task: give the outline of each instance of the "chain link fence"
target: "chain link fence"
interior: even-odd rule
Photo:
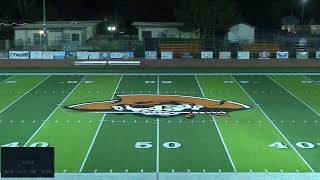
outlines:
[[[198,39],[174,39],[164,38],[166,39],[151,38],[140,41],[135,36],[121,37],[96,38],[82,43],[76,42],[50,41],[47,42],[47,51],[88,51],[111,52],[125,52],[127,51],[134,52],[135,57],[144,57],[146,51],[155,51],[159,52],[168,51],[173,52],[175,57],[179,57],[186,58],[190,57],[195,58],[199,58],[202,51],[212,51],[216,54],[225,51],[231,51],[232,56],[236,56],[236,52],[241,51],[250,51],[250,53],[254,55],[263,52],[275,53],[278,51],[288,51],[293,56],[298,51],[308,51],[311,56],[316,53],[317,50],[320,50],[320,35],[285,33],[265,33],[261,34],[256,34],[252,41],[238,38],[230,39],[226,36],[209,36]],[[43,42],[37,42],[39,43],[8,40],[0,40],[0,51],[19,50],[35,51],[37,50],[44,51],[44,46]]]

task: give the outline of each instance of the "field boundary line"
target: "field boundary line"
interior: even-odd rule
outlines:
[[[267,119],[279,133],[287,142],[291,147],[297,154],[301,159],[308,167],[312,172],[316,172],[313,169],[303,157],[297,150],[293,145],[286,137],[281,131],[273,122],[269,117],[256,102],[249,94],[240,84],[233,76],[231,76],[232,78],[245,93],[252,101],[258,108],[263,114]]]
[[[313,109],[313,108],[303,101],[288,89],[283,86],[283,85],[272,78],[273,77],[268,76],[267,77],[277,84],[279,86],[286,91],[295,98],[306,106],[316,114],[320,117],[319,111],[318,113],[316,110]]]
[[[44,82],[50,77],[52,76],[48,76],[41,81],[26,92],[21,96],[20,97],[16,99],[2,110],[0,111],[0,115],[1,114],[14,104],[17,102],[29,93],[37,87]]]
[[[94,144],[100,130],[104,120],[107,114],[108,113],[105,113],[102,118],[97,130],[96,131],[94,138],[93,138],[88,150],[84,159],[80,168],[79,173],[81,173],[82,172],[85,165],[85,163],[86,163],[92,148]],[[123,75],[122,75],[119,80],[117,85],[112,95],[112,99],[114,99],[115,96],[119,86],[120,86],[120,84],[123,78]]]
[[[234,171],[235,172],[237,172],[237,170],[232,159],[226,144],[222,136],[222,134],[216,121],[214,117],[215,116],[211,116],[212,119],[218,132],[218,133],[223,144],[223,145],[228,157]],[[200,82],[198,80],[197,76],[194,76],[198,85],[198,86],[200,89],[201,93],[204,98],[206,98],[206,97],[201,86]]]
[[[70,91],[70,92],[57,106],[52,112],[41,125],[29,139],[25,144],[24,147],[26,147],[26,146],[35,136],[46,123],[53,115],[60,107],[68,98],[77,88],[85,79],[88,76],[84,76],[82,80],[74,87],[72,91]]]
[[[132,75],[148,75],[152,76],[159,75],[178,76],[196,76],[194,75],[201,76],[207,76],[211,75],[220,76],[241,75],[258,75],[262,76],[271,75],[299,75],[303,76],[308,75],[320,75],[320,73],[272,73],[268,72],[254,73],[249,73],[251,72],[245,73],[240,72],[238,73],[182,73],[184,72],[180,73],[84,73],[78,72],[80,73],[0,73],[0,75],[13,75],[11,76],[20,75],[30,76],[33,75],[47,75],[45,76],[54,75],[79,75],[86,76],[84,75],[107,76],[113,76]]]
[[[14,77],[16,76],[14,75],[13,75],[9,77],[0,82],[0,85]]]

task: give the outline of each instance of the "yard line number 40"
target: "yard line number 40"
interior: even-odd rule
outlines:
[[[298,148],[305,149],[313,149],[320,145],[320,143],[315,144],[308,142],[300,142],[296,143],[296,145]],[[283,143],[281,142],[276,142],[274,143],[269,145],[269,147],[277,149],[288,149],[289,147]]]
[[[37,143],[33,143],[28,147],[49,147],[49,144],[46,142],[35,142]],[[3,147],[20,147],[20,143],[18,142],[14,142],[12,143],[7,144],[0,146]]]

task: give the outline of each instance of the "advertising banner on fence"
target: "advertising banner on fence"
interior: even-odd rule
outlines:
[[[9,59],[29,59],[29,51],[9,51]]]
[[[211,51],[205,51],[201,52],[201,59],[213,59],[213,52]]]
[[[31,61],[32,59],[36,60],[43,59],[43,52],[41,51],[30,51],[30,57]]]
[[[134,52],[128,52],[130,51],[126,52],[123,52],[123,57],[121,58],[126,59],[130,59],[134,58]]]
[[[148,60],[157,59],[157,51],[145,51],[145,59],[150,59]]]
[[[279,59],[288,59],[289,57],[289,52],[287,51],[278,51],[277,54],[276,58]]]
[[[5,51],[0,51],[0,59],[8,59],[9,57],[9,52]]]
[[[259,58],[257,59],[263,59],[261,60],[270,59],[271,53],[266,51],[261,52],[259,54]]]
[[[238,59],[243,60],[249,60],[250,58],[250,52],[248,51],[238,51]]]
[[[307,52],[296,52],[296,58],[302,60],[304,60],[309,58],[309,53]]]
[[[231,59],[231,52],[227,51],[228,52],[219,52],[219,59]]]
[[[319,59],[320,59],[320,51],[317,51],[316,54],[316,58]]]
[[[100,52],[100,59],[106,60],[111,59],[111,53],[109,52]]]
[[[67,51],[66,54],[66,59],[76,59],[77,57],[77,52],[75,51]]]
[[[64,60],[66,57],[66,53],[63,51],[57,51],[53,52],[53,58],[57,60]]]
[[[47,60],[51,60],[54,59],[54,53],[50,51],[47,51],[43,52],[43,59]]]
[[[91,52],[87,53],[89,54],[89,59],[93,59],[96,60],[100,59],[100,53],[98,52]]]
[[[173,59],[173,52],[161,52],[161,59],[168,60]]]
[[[111,59],[122,59],[123,57],[123,53],[121,52],[111,52]]]
[[[87,51],[78,51],[77,54],[77,59],[82,60],[90,59],[89,58],[89,52]]]

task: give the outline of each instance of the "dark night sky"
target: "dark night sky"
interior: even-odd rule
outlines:
[[[129,22],[137,20],[142,21],[175,21],[174,10],[177,5],[177,0],[89,0],[47,0],[48,8],[48,20],[91,20],[102,19],[105,17],[113,17],[117,15],[126,22]],[[260,27],[267,27],[278,26],[280,22],[280,17],[291,15],[292,13],[299,17],[300,15],[300,11],[299,0],[232,0],[237,3],[236,12],[241,15],[242,21],[247,22]],[[18,12],[17,4],[17,0],[0,0],[0,20],[5,21],[11,21],[22,20]],[[317,19],[320,17],[320,0],[309,0],[306,6],[306,18],[310,19],[311,17]],[[41,12],[42,0],[34,0],[37,1],[31,11],[27,21],[41,20]],[[25,0],[29,2],[33,0]],[[296,5],[290,5],[295,4],[296,1]]]

